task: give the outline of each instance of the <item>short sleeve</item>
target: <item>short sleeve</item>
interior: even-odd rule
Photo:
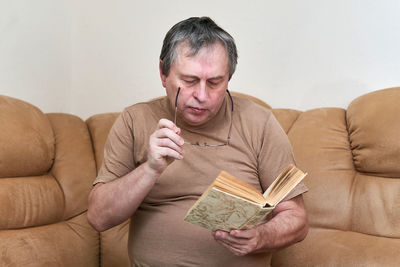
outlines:
[[[135,169],[134,156],[134,146],[133,119],[131,114],[125,109],[118,117],[111,129],[106,142],[104,150],[104,158],[100,169],[98,175],[93,184],[101,182],[106,183],[123,176]]]
[[[260,181],[263,191],[265,191],[268,187],[283,170],[290,164],[296,165],[291,145],[289,140],[286,134],[271,112],[270,115],[265,125],[262,137],[262,143],[258,158],[259,173]],[[307,191],[307,187],[301,182],[285,199],[286,200],[290,199]]]

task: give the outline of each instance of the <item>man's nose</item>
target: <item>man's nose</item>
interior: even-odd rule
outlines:
[[[204,82],[200,82],[196,89],[195,89],[194,93],[194,97],[200,102],[204,102],[207,98],[207,92],[206,83]]]

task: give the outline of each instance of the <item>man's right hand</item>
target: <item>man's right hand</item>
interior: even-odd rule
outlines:
[[[149,150],[147,163],[150,168],[154,171],[161,174],[173,160],[177,159],[179,160],[183,159],[183,155],[184,151],[182,147],[184,143],[183,139],[180,135],[181,131],[172,121],[165,119],[161,119],[158,123],[158,129],[150,136],[149,143]]]
[[[180,135],[181,131],[173,122],[166,119],[161,119],[158,123],[157,130],[149,137],[149,149],[147,161],[124,176],[107,183],[98,183],[91,192],[89,196],[88,219],[90,224],[98,231],[103,231],[123,222],[130,217],[135,212],[154,185],[156,181],[161,174],[174,159],[183,159],[183,152],[182,145],[185,143]]]

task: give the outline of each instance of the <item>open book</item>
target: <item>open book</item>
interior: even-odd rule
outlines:
[[[274,208],[280,201],[284,199],[307,174],[303,172],[293,165],[288,165],[263,194],[254,188],[231,175],[226,172],[222,171],[208,188],[186,214],[184,220],[211,230],[222,230],[229,231],[233,229],[248,229],[260,223]]]

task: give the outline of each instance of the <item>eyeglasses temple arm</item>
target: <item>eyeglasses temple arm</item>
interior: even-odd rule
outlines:
[[[234,105],[232,97],[228,89],[226,89],[227,92],[231,102],[231,110],[233,113],[234,107]],[[179,88],[178,91],[179,93]]]
[[[233,118],[231,117],[229,129],[227,140],[227,144],[229,145],[231,136],[232,122]],[[228,89],[226,90],[230,99],[231,103],[231,111],[233,112],[234,108],[234,103],[231,95]],[[233,114],[232,112],[231,116],[233,116]]]
[[[178,96],[180,92],[180,89],[182,88],[178,87],[178,89],[175,100],[175,108],[177,108],[177,102]]]

